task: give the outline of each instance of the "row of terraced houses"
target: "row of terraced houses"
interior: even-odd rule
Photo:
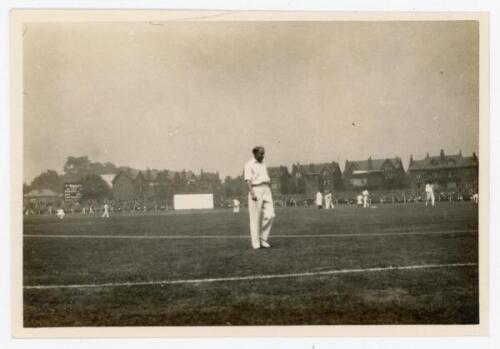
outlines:
[[[372,190],[409,189],[418,191],[423,189],[427,181],[433,182],[435,189],[442,191],[449,191],[467,193],[478,190],[478,159],[475,153],[470,156],[463,156],[461,151],[454,155],[446,155],[442,149],[438,156],[427,156],[422,159],[416,160],[411,156],[406,172],[400,157],[376,159],[369,158],[361,161],[346,161],[343,173],[338,162],[334,162],[303,165],[297,163],[292,165],[291,171],[285,166],[272,167],[268,168],[271,179],[272,192],[279,195],[296,194],[305,194],[312,197],[317,191],[347,191],[360,190],[365,187]]]
[[[400,157],[376,159],[370,157],[366,160],[354,161],[346,161],[342,172],[338,162],[306,164],[293,164],[290,170],[287,166],[268,167],[273,195],[277,196],[298,194],[313,198],[316,192],[329,190],[333,192],[350,191],[358,191],[365,187],[371,190],[409,189],[415,191],[423,191],[426,181],[432,181],[436,190],[443,192],[453,192],[467,194],[478,191],[478,159],[475,153],[470,156],[463,156],[461,152],[454,155],[446,155],[442,149],[438,156],[427,156],[422,159],[414,159],[412,155],[406,171]],[[154,170],[148,171],[129,170],[101,176],[109,185],[114,199],[124,200],[153,197],[160,198],[169,198],[181,188],[180,192],[187,193],[205,192],[225,196],[224,192],[221,188],[222,183],[218,173],[183,171],[179,172]],[[47,194],[34,190],[25,196],[34,199],[46,198]],[[242,194],[246,187],[241,179]],[[52,197],[59,198],[60,194],[52,193]],[[75,179],[72,183],[80,183],[79,179]]]

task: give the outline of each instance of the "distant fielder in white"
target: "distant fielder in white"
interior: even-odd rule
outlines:
[[[472,196],[472,199],[475,204],[478,204],[478,193],[474,193]]]
[[[108,218],[110,217],[109,212],[109,206],[106,202],[104,205],[104,211],[102,215],[102,218]]]
[[[245,164],[244,171],[244,179],[248,186],[248,203],[250,223],[251,244],[254,249],[259,249],[260,247],[269,248],[268,240],[271,228],[275,215],[272,196],[270,186],[270,178],[268,174],[266,166],[263,161],[265,153],[264,147],[257,146],[252,149],[254,158]]]
[[[362,206],[363,202],[363,197],[360,193],[357,197],[357,204],[358,206]]]
[[[435,199],[432,182],[427,182],[425,186],[426,198],[426,202],[425,204],[427,207],[430,200],[432,206],[435,206]]]
[[[65,215],[65,213],[63,209],[62,208],[58,208],[60,209],[57,209],[57,213],[56,214],[59,219],[63,219]]]
[[[328,190],[325,194],[324,198],[325,204],[325,209],[334,209],[333,201],[333,197],[331,192],[329,191]]]
[[[240,203],[238,199],[233,199],[233,212],[236,213],[240,212]]]
[[[367,208],[368,206],[369,192],[366,187],[364,189],[361,194],[362,196],[363,204],[363,208]]]
[[[321,192],[319,190],[316,194],[316,196],[315,203],[318,209],[321,209],[323,206],[323,196]]]

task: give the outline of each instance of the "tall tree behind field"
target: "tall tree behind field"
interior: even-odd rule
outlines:
[[[33,179],[33,180],[29,186],[29,189],[50,189],[60,194],[63,190],[64,182],[63,177],[59,175],[56,171],[52,170],[47,170]]]
[[[155,199],[171,201],[173,194],[173,185],[172,181],[169,176],[169,172],[167,170],[163,170],[158,173],[157,178],[158,185],[155,188],[154,193],[154,197]]]
[[[75,157],[69,156],[63,168],[65,174],[69,175],[80,176],[85,176],[90,173],[91,163],[87,156]]]
[[[72,176],[83,177],[89,174],[95,174],[99,175],[104,174],[115,174],[118,172],[118,168],[112,162],[107,162],[103,164],[99,162],[93,162],[86,156],[77,157],[69,156],[66,161],[63,168],[65,175]]]
[[[110,198],[111,194],[111,189],[105,181],[98,175],[90,174],[83,177],[82,182],[82,198],[85,199],[101,200],[103,199]]]
[[[241,197],[245,195],[246,195],[246,185],[243,179],[243,176],[239,176],[234,178],[228,176],[224,179],[224,183],[222,185],[225,196],[232,197]]]
[[[23,195],[25,195],[31,190],[29,185],[28,184],[24,182],[23,185]]]
[[[185,180],[185,172],[184,170],[184,174],[179,174],[179,172],[176,172],[173,179],[172,184],[173,189],[174,193],[178,194],[179,193],[184,193],[185,191],[186,184],[187,184]]]

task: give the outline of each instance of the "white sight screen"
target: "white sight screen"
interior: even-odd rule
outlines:
[[[179,194],[174,196],[174,210],[191,209],[213,209],[214,207],[213,194]]]

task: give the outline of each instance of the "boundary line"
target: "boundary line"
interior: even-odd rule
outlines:
[[[171,280],[146,281],[132,282],[123,282],[96,284],[81,284],[59,285],[26,285],[22,287],[26,290],[69,289],[95,288],[118,287],[145,286],[158,286],[182,284],[195,284],[221,282],[242,281],[263,280],[289,278],[304,277],[332,275],[358,273],[375,272],[428,269],[466,267],[474,267],[479,265],[476,263],[451,263],[449,264],[429,264],[421,265],[399,266],[380,267],[360,269],[345,269],[324,271],[281,274],[257,275],[233,277],[226,277],[199,279]]]
[[[249,239],[251,236],[243,235],[111,235],[65,234],[24,234],[23,238],[59,238],[98,239]],[[320,234],[277,234],[271,235],[271,238],[332,238],[355,237],[373,237],[396,236],[429,235],[443,235],[450,234],[473,233],[477,233],[479,230],[452,230],[450,231],[427,231],[374,233]]]

